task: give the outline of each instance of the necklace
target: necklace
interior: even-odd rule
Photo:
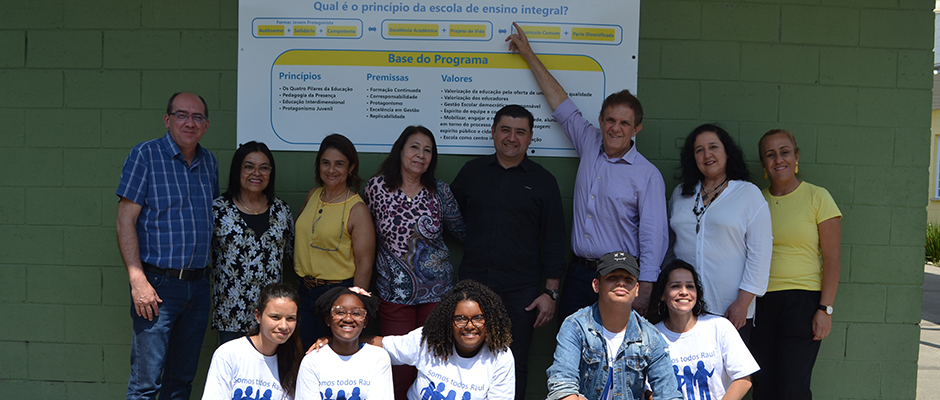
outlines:
[[[324,203],[333,203],[337,200],[342,196],[347,194],[349,190],[348,188],[338,195],[334,197],[328,201],[323,201],[323,196],[326,192],[324,187],[324,189],[318,197],[318,214],[322,214],[324,205]],[[348,195],[346,199],[348,200]]]
[[[259,215],[263,212],[266,210],[262,210],[261,212],[256,211],[252,208],[248,206],[248,204],[241,200],[236,199],[235,202],[237,206],[239,205],[248,211],[248,214],[253,215]]]
[[[702,191],[704,192],[704,196],[702,196],[702,198],[703,204],[708,198],[709,194],[719,190],[722,187],[728,182],[728,178],[726,176],[725,180],[713,189],[711,191],[707,190],[704,186],[704,180],[702,183]],[[715,196],[716,198],[717,196],[717,192]]]
[[[346,195],[346,199],[343,203],[343,210],[341,214],[339,234],[337,241],[337,246],[334,248],[327,248],[315,245],[313,241],[315,236],[315,230],[319,221],[322,217],[323,207],[322,199],[318,196],[318,204],[319,208],[317,217],[313,222],[311,230],[311,239],[310,246],[315,249],[331,252],[339,250],[340,241],[342,240],[345,224],[344,219],[346,215],[346,209],[349,197],[348,195],[349,191],[348,188],[340,195]],[[339,198],[339,196],[337,196],[329,202],[331,203]]]
[[[728,181],[727,177],[722,183],[710,191],[705,190],[703,186],[701,191],[697,191],[695,200],[692,210],[696,217],[696,234],[700,233],[701,226],[701,222],[708,207],[715,201],[722,191],[722,189]],[[710,193],[714,193],[714,196],[708,204],[704,204]],[[700,193],[703,191],[705,192],[705,197]],[[702,205],[699,207],[700,200]]]

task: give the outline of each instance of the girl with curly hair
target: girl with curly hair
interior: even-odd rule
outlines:
[[[511,322],[499,296],[482,284],[471,280],[464,280],[457,283],[452,290],[444,294],[440,301],[431,312],[424,325],[403,336],[378,336],[361,339],[367,343],[382,347],[388,352],[393,365],[410,365],[416,367],[418,374],[416,381],[407,392],[407,398],[411,400],[442,398],[469,400],[512,400],[515,395],[515,365],[511,349]],[[310,350],[320,346],[326,342],[321,339]]]
[[[331,330],[332,338],[331,343],[315,353],[308,354],[301,363],[297,386],[297,400],[331,398],[355,398],[363,400],[393,400],[391,368],[388,353],[372,346],[363,346],[360,342],[360,335],[372,316],[377,315],[379,302],[363,289],[356,287],[349,288],[340,286],[332,288],[319,297],[315,305],[316,313]]]

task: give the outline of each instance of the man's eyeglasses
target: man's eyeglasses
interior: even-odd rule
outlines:
[[[367,310],[360,308],[356,308],[349,310],[344,307],[340,306],[335,306],[331,309],[331,313],[334,319],[344,319],[348,315],[353,319],[357,321],[362,321],[366,318],[367,314]]]
[[[463,315],[453,315],[453,322],[456,327],[461,329],[466,327],[470,323],[477,328],[482,328],[486,322],[485,318],[483,314],[478,314],[469,318]]]
[[[176,120],[181,122],[186,120],[192,116],[194,122],[201,123],[207,120],[207,117],[203,114],[199,113],[195,113],[191,114],[184,111],[178,111],[171,113],[175,118]]]

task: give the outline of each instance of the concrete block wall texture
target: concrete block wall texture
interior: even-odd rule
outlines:
[[[803,178],[829,189],[844,213],[841,280],[832,335],[823,342],[814,377],[814,392],[822,399],[912,399],[915,395],[923,254],[924,184],[928,179],[933,2],[924,0],[805,0],[701,1],[647,0],[641,3],[638,95],[646,107],[645,127],[638,137],[639,150],[660,168],[671,189],[680,140],[697,124],[716,121],[730,131],[745,149],[757,184],[764,187],[756,152],[757,139],[769,128],[791,129],[800,141]],[[162,135],[161,117],[169,94],[188,89],[204,95],[211,110],[211,127],[203,142],[227,166],[235,147],[237,31],[237,0],[186,1],[126,0],[0,0],[0,145],[7,157],[0,172],[0,334],[0,391],[8,397],[60,399],[115,398],[125,393],[131,332],[127,279],[115,242],[116,187],[124,158],[133,144]],[[311,153],[278,152],[279,194],[297,210],[314,182]],[[528,398],[542,398],[545,393],[543,366],[550,364],[555,332],[553,326],[537,330]],[[577,163],[574,159],[537,159],[556,175],[564,194],[570,228],[570,197]],[[217,336],[208,330],[193,398],[198,398]],[[469,156],[442,156],[438,177],[450,181]],[[363,155],[362,175],[372,174],[385,155]]]

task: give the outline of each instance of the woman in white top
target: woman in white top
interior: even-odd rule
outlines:
[[[296,328],[299,297],[297,292],[290,286],[280,283],[273,283],[264,287],[261,291],[254,310],[254,316],[257,323],[248,331],[248,336],[229,341],[221,345],[213,354],[202,399],[212,399],[227,400],[235,398],[256,398],[277,400],[293,398],[302,351],[298,335],[293,334]]]
[[[359,341],[362,331],[369,321],[369,316],[378,314],[379,301],[359,287],[348,288],[340,286],[331,289],[318,298],[316,305],[317,315],[321,317],[332,332],[332,339],[329,344],[318,351],[307,355],[301,363],[297,386],[297,400],[344,399],[369,400],[393,400],[391,367],[388,354],[380,348],[364,345]]]
[[[759,370],[758,365],[728,319],[706,313],[706,305],[700,298],[703,294],[700,279],[694,268],[684,261],[676,259],[663,269],[651,293],[652,305],[648,316],[669,343],[669,348],[679,388],[686,400],[740,400],[751,387],[750,375]]]
[[[754,298],[764,294],[767,288],[772,250],[772,230],[769,210],[760,190],[748,181],[749,175],[742,151],[725,130],[715,125],[706,124],[698,127],[689,134],[680,153],[680,183],[672,194],[669,207],[670,234],[674,237],[672,252],[676,258],[690,262],[701,275],[706,300],[713,312],[730,320],[747,343],[754,314]]]

